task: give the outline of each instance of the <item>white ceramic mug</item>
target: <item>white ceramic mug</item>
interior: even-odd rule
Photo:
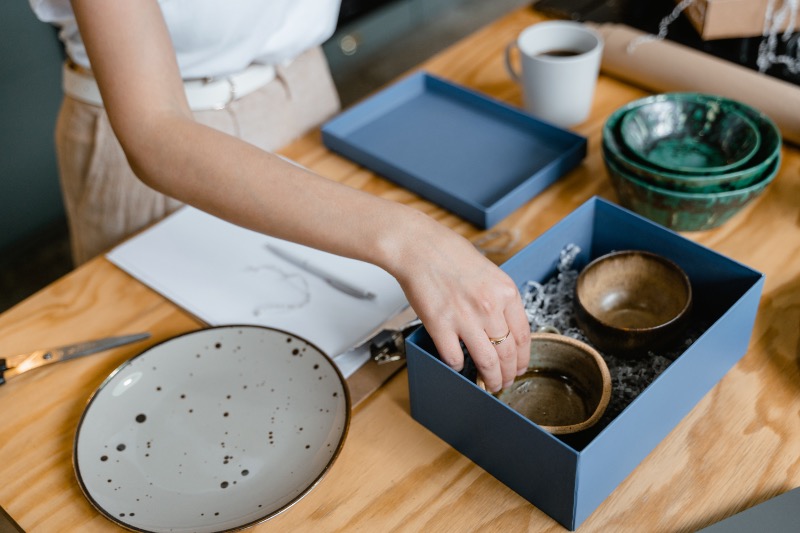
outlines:
[[[528,113],[562,127],[571,126],[582,122],[588,117],[593,100],[603,48],[603,38],[595,31],[581,23],[568,21],[546,21],[531,26],[522,31],[516,40],[508,45],[505,53],[506,67],[511,77],[522,85],[525,108]],[[512,58],[514,48],[519,51],[521,73],[515,69]]]

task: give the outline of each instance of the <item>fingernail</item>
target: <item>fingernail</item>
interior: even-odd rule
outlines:
[[[523,367],[525,368],[522,368],[517,371],[517,375],[518,377],[524,375],[527,371],[528,370],[527,367]]]
[[[509,380],[511,381],[508,381],[503,384],[503,388],[507,388],[511,386],[513,384],[514,380]]]

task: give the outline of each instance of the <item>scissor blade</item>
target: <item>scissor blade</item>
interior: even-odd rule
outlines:
[[[63,361],[80,357],[146,339],[150,337],[150,333],[141,333],[122,336],[105,338],[71,345],[51,350],[53,355],[52,359],[59,361]]]
[[[106,338],[74,344],[47,350],[40,350],[7,358],[9,369],[4,373],[7,379],[28,371],[45,365],[77,358],[146,339],[150,337],[149,332],[130,335]]]

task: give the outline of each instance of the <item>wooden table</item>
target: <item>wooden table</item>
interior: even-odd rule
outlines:
[[[694,531],[800,485],[800,181],[800,150],[785,146],[781,173],[762,197],[719,229],[685,236],[766,274],[766,284],[748,353],[584,523],[579,531]],[[405,370],[356,408],[343,453],[317,488],[288,511],[254,529],[258,531],[564,531],[561,526],[414,421],[410,414]],[[74,433],[89,396],[112,370],[144,347],[134,345],[29,373],[0,388],[0,505],[27,531],[107,531],[119,528],[99,514],[82,495],[70,463]],[[0,353],[9,354],[91,338],[145,330],[153,333],[152,343],[205,325],[101,258],[96,258],[0,316]],[[589,139],[589,153],[582,165],[498,225],[520,230],[521,240],[510,256],[594,194],[616,201],[599,150],[602,124],[612,111],[645,92],[602,75],[590,119],[574,129]],[[425,70],[514,104],[521,104],[521,93],[505,72],[501,53],[507,42],[541,17],[526,8],[509,15],[424,63]],[[288,146],[283,154],[329,178],[418,208],[472,239],[481,234],[475,227],[326,150],[317,131]],[[499,263],[509,256],[491,258]]]

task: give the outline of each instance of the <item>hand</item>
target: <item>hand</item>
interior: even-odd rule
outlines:
[[[457,371],[463,369],[464,359],[460,341],[465,345],[489,391],[495,392],[511,384],[514,378],[527,370],[530,354],[530,329],[518,289],[509,276],[478,252],[469,241],[437,224],[438,228],[423,235],[415,235],[412,255],[405,255],[399,274],[395,274],[404,290],[409,301],[430,334],[442,360]]]

